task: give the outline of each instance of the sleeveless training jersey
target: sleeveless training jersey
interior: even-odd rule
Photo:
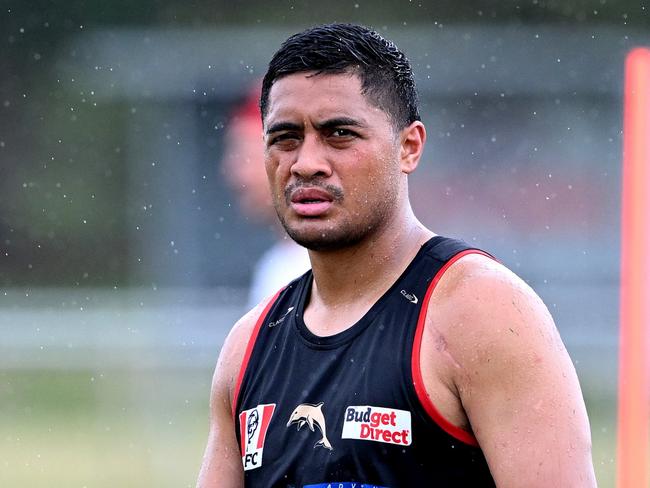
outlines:
[[[427,306],[434,287],[450,264],[467,253],[481,253],[456,240],[435,236],[425,244],[399,278],[356,324],[334,336],[320,337],[310,332],[303,321],[304,309],[310,293],[312,278],[311,270],[278,293],[260,317],[249,342],[235,390],[234,406],[236,429],[244,470],[246,487],[275,488],[330,488],[495,487],[486,462],[473,436],[449,423],[439,414],[424,390],[419,364],[419,353]]]

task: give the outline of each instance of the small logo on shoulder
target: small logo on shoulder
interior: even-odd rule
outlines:
[[[409,293],[405,290],[401,290],[401,292],[400,293],[407,299],[414,304],[416,304],[418,303],[418,299],[416,295]]]
[[[272,321],[268,323],[268,327],[271,328],[281,324],[294,308],[295,307],[289,307],[287,311],[280,318],[275,321]]]
[[[262,466],[263,451],[265,440],[269,425],[275,409],[276,404],[262,404],[254,408],[243,411],[239,414],[240,433],[241,453],[244,470],[251,470]]]

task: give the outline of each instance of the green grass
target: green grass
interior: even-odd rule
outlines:
[[[0,417],[2,425],[0,443],[0,487],[177,487],[194,486],[207,433],[207,425],[210,372],[206,371],[198,377],[195,371],[184,372],[156,371],[145,372],[113,371],[104,373],[92,372],[11,371],[0,374]]]
[[[0,486],[4,488],[79,488],[194,487],[207,434],[208,402],[211,371],[186,370],[144,371],[140,370],[76,371],[0,371]],[[601,392],[591,397],[586,393],[592,426],[594,463],[601,488],[614,487],[615,406],[613,397]]]

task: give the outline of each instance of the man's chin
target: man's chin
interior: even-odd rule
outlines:
[[[320,232],[312,230],[308,232],[298,230],[285,227],[287,234],[299,245],[313,251],[319,251],[323,252],[340,250],[351,246],[360,241],[360,237],[349,232],[323,231]]]

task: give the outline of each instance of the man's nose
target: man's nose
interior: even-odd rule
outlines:
[[[296,153],[296,158],[291,167],[291,172],[296,176],[306,179],[317,177],[327,177],[331,175],[332,169],[327,156],[327,151],[318,135],[313,134],[309,134],[305,136],[299,149]]]

